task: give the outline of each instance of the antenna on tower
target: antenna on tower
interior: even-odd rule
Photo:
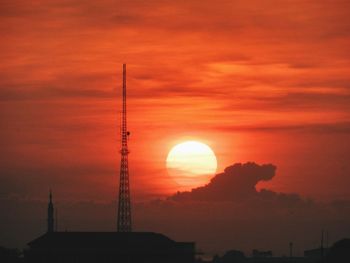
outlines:
[[[117,224],[117,228],[118,232],[132,232],[131,213],[130,188],[129,181],[128,155],[129,153],[127,142],[128,142],[128,137],[130,133],[127,130],[127,123],[126,90],[126,64],[123,64],[123,83],[122,87],[123,93],[122,102],[122,112],[121,135],[121,148],[120,152],[121,154],[120,173],[119,192],[118,215]]]
[[[118,116],[119,120],[118,118],[119,124],[119,135],[121,139],[122,135],[122,112],[118,112]],[[121,140],[118,139],[118,141],[120,145],[121,148],[121,142],[122,144]]]

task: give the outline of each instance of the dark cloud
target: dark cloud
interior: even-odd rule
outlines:
[[[243,164],[239,163],[225,169],[224,173],[218,174],[214,177],[208,185],[193,189],[189,192],[185,192],[179,193],[169,198],[169,199],[177,201],[185,200],[206,201],[235,201],[247,198],[255,197],[259,194],[255,188],[256,184],[260,181],[267,181],[272,179],[275,175],[276,168],[273,164],[258,165],[254,163],[247,163]]]
[[[258,182],[271,180],[275,175],[276,167],[271,164],[259,165],[255,163],[248,163],[242,164],[238,163],[225,169],[224,173],[216,175],[209,184],[192,190],[188,192],[179,192],[164,200],[159,200],[135,204],[136,221],[141,228],[159,230],[174,236],[197,241],[197,246],[207,252],[216,252],[231,249],[241,249],[249,253],[253,248],[264,249],[273,249],[276,254],[288,253],[288,243],[292,240],[298,247],[295,253],[302,255],[302,249],[313,247],[318,240],[319,234],[322,228],[327,228],[334,235],[332,241],[350,235],[350,229],[346,221],[350,216],[349,201],[339,201],[332,203],[319,203],[292,193],[279,193],[266,189],[257,191],[255,187]],[[310,235],[305,237],[305,230]]]

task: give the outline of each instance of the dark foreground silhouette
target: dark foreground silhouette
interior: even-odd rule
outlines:
[[[261,252],[256,251],[258,250],[253,250],[253,254],[252,257],[246,257],[243,252],[235,250],[227,251],[222,257],[216,256],[213,258],[212,263],[285,263],[340,263],[350,263],[350,239],[342,239],[334,244],[330,249],[320,248],[315,249],[306,251],[304,257],[273,257],[271,251]]]
[[[118,262],[125,263],[162,262],[166,263],[183,262],[229,263],[341,263],[350,263],[350,239],[343,239],[335,243],[328,251],[321,248],[313,249],[314,253],[309,253],[302,257],[273,257],[271,253],[255,251],[251,257],[247,257],[243,252],[235,250],[231,250],[227,252],[222,256],[214,256],[212,260],[208,261],[204,261],[200,259],[194,260],[194,243],[182,243],[176,242],[160,234],[152,233],[120,233],[112,232],[108,233],[90,232],[55,232],[46,234],[29,243],[29,249],[24,251],[24,257],[17,249],[8,249],[0,247],[0,263],[7,263],[32,262]]]
[[[86,263],[93,262],[118,262],[163,263],[167,262],[178,263],[190,263],[194,262],[194,243],[188,242],[176,242],[161,234],[149,232],[49,232],[28,243],[29,249],[25,254],[26,262],[36,263],[37,262],[82,262]]]

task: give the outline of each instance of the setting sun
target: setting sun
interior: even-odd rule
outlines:
[[[167,167],[169,173],[178,184],[182,186],[191,187],[195,187],[203,185],[209,181],[210,177],[214,175],[216,171],[217,167],[217,160],[215,155],[211,148],[205,144],[195,141],[189,141],[178,144],[171,149],[167,157],[166,163]]]

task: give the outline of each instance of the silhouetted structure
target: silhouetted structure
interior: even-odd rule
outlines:
[[[52,193],[50,189],[49,196],[48,210],[47,217],[47,232],[54,232],[54,207],[52,201]]]
[[[326,256],[327,262],[332,263],[346,263],[350,262],[350,239],[344,239],[337,241],[330,249],[328,255]]]
[[[91,262],[152,263],[190,263],[194,262],[194,243],[190,242],[176,242],[163,235],[150,232],[50,232],[32,241],[28,244],[30,248],[26,254],[26,259],[30,262],[63,262],[67,263],[72,262],[82,262],[87,263]]]
[[[16,249],[10,249],[8,248],[0,247],[0,262],[3,263],[18,263],[23,262],[23,257],[20,257],[20,252]]]
[[[121,151],[120,149],[121,156],[120,173],[119,196],[118,212],[117,227],[118,232],[128,232],[132,231],[131,212],[130,189],[129,180],[128,157],[129,152],[127,143],[129,134],[131,134],[127,130],[126,100],[126,64],[123,64],[123,87],[122,85],[123,93],[122,121],[121,134]]]
[[[231,251],[227,251],[222,257],[216,256],[213,259],[213,263],[242,263],[247,262],[247,258],[245,256],[243,252],[236,250],[229,250]]]
[[[50,190],[47,219],[48,227],[47,233],[28,243],[29,249],[25,253],[26,262],[32,262],[49,263],[54,262],[58,263],[81,262],[87,263],[94,262],[147,263],[194,263],[195,245],[193,242],[176,242],[161,234],[149,232],[128,232],[124,231],[114,232],[54,232],[54,213],[51,190]]]
[[[325,258],[324,257],[328,254],[329,250],[329,249],[327,246],[325,249],[324,244],[324,230],[322,230],[321,234],[321,238],[320,247],[315,249],[305,250],[304,253],[304,257],[309,258],[316,260],[320,260]],[[328,232],[327,235],[328,236]],[[328,239],[328,237],[326,238]],[[328,243],[328,241],[326,242]],[[326,245],[328,246],[328,244]]]
[[[193,263],[195,258],[195,244],[192,242],[176,242],[161,234],[149,232],[132,232],[129,180],[128,165],[128,152],[127,141],[129,133],[126,124],[126,65],[123,63],[123,115],[121,131],[122,140],[120,178],[117,232],[60,232],[54,231],[54,213],[51,190],[49,195],[48,214],[47,220],[48,226],[47,233],[28,243],[29,248],[25,253],[26,262],[44,263],[48,262],[61,263],[79,262],[88,263],[95,262],[101,263],[105,262],[132,263]]]
[[[272,257],[272,251],[260,251],[256,249],[253,249],[252,254],[254,258],[265,258]]]
[[[328,251],[329,250],[321,247],[319,248],[312,249],[306,250],[304,252],[304,257],[308,258],[312,258],[316,260],[318,260],[322,259],[324,255],[327,255]]]

